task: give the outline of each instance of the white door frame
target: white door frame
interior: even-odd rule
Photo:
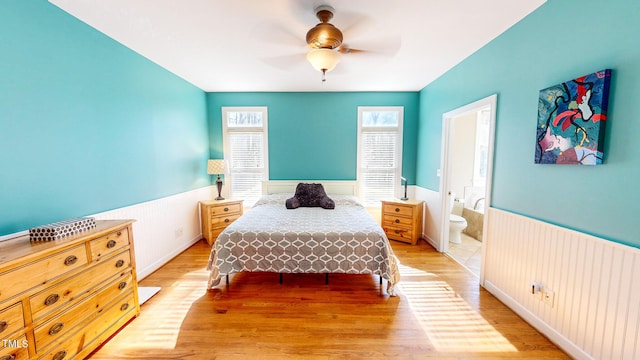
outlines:
[[[464,115],[468,113],[477,111],[482,108],[490,107],[490,123],[488,149],[486,185],[486,197],[484,203],[485,212],[483,227],[482,255],[480,275],[480,284],[484,284],[484,261],[487,241],[489,240],[486,235],[488,219],[487,210],[491,204],[492,176],[493,170],[495,129],[497,98],[497,93],[448,112],[443,114],[442,123],[442,142],[440,176],[441,216],[440,230],[441,228],[439,251],[447,253],[449,246],[449,215],[450,203],[449,199],[451,176],[451,168],[452,154],[451,147],[453,143],[452,138],[451,123],[454,118]]]

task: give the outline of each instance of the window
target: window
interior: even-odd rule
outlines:
[[[365,206],[374,207],[380,207],[380,200],[387,198],[393,198],[400,186],[402,159],[403,113],[403,107],[358,107],[358,165],[357,178],[359,186],[359,195]]]
[[[249,107],[245,108],[229,107],[222,107],[224,158],[229,168],[227,174],[226,185],[229,190],[229,197],[243,199],[246,206],[252,206],[262,194],[262,181],[268,179],[268,155],[267,132],[267,107]]]

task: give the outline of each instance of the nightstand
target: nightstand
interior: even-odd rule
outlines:
[[[422,233],[422,227],[423,201],[410,199],[405,201],[401,200],[388,200],[382,201],[382,206],[381,223],[384,231],[389,239],[409,243],[415,246]]]
[[[200,206],[202,225],[202,236],[206,239],[208,244],[212,245],[215,241],[220,233],[230,224],[243,214],[243,200],[228,200],[208,200],[200,202]]]

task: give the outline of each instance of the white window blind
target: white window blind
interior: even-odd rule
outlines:
[[[239,108],[222,107],[223,127],[224,157],[229,167],[227,182],[230,197],[244,200],[246,206],[251,206],[262,195],[262,181],[268,179],[268,170],[267,161],[268,157],[267,134],[267,109],[263,107]]]
[[[380,206],[380,200],[394,198],[400,183],[402,160],[402,136],[403,108],[399,107],[358,107],[359,124],[358,149],[358,174],[359,194],[365,206],[373,207]]]

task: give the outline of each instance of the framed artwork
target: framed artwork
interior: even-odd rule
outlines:
[[[592,165],[602,164],[611,72],[609,68],[541,90],[539,95],[535,163],[546,164],[569,164]]]

